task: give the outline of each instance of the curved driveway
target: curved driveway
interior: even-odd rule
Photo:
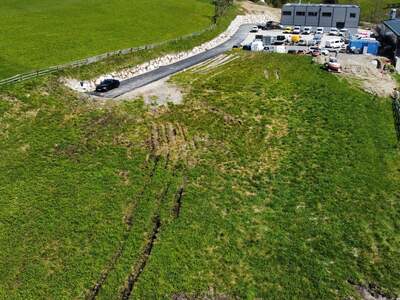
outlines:
[[[247,37],[252,26],[254,25],[249,24],[240,26],[236,33],[227,41],[222,44],[204,52],[172,64],[171,65],[163,66],[159,68],[141,75],[136,76],[121,82],[120,87],[105,93],[92,93],[95,95],[107,98],[115,98],[129,92],[176,73],[215,57],[231,49],[235,45],[242,43]]]

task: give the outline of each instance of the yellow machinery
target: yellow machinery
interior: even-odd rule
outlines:
[[[301,40],[301,36],[299,35],[292,35],[291,38],[291,42],[293,43],[297,43]]]

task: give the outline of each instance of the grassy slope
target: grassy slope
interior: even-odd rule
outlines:
[[[344,82],[310,64],[308,58],[285,57],[285,65],[279,55],[253,55],[251,60],[248,56],[228,66],[198,78],[189,73],[180,76],[180,82],[192,85],[186,104],[163,118],[185,124],[193,134],[207,136],[209,141],[201,161],[191,172],[181,219],[163,232],[136,290],[137,300],[155,294],[159,296],[179,292],[197,293],[207,291],[212,287],[221,294],[274,299],[342,299],[354,292],[347,280],[376,284],[386,291],[400,294],[399,265],[400,261],[399,210],[399,156],[393,128],[390,103],[385,100],[377,99],[350,87]],[[275,80],[274,71],[280,72],[280,80]],[[263,78],[266,70],[270,80]]]
[[[137,46],[170,39],[203,29],[210,25],[213,8],[209,0],[190,0],[186,1],[172,0],[134,0],[103,1],[95,0],[86,1],[68,0],[59,1],[47,0],[3,0],[0,4],[0,27],[4,29],[0,33],[0,78],[4,78],[15,74],[83,58],[113,50]]]
[[[390,103],[382,99],[375,99],[311,64],[308,58],[288,56],[268,55],[243,54],[243,58],[206,74],[183,73],[175,80],[190,88],[184,105],[151,113],[138,102],[100,105],[83,101],[59,86],[55,79],[45,79],[10,88],[0,94],[0,192],[2,205],[0,211],[0,298],[81,298],[99,277],[125,235],[127,239],[126,248],[99,295],[100,300],[118,298],[127,276],[142,250],[152,229],[152,218],[161,215],[162,226],[147,266],[134,290],[135,299],[149,299],[156,294],[159,298],[176,293],[203,293],[213,288],[216,293],[243,297],[338,299],[355,293],[346,280],[378,284],[384,291],[399,294],[400,245],[399,228],[399,157],[392,120]],[[168,124],[186,129],[185,139],[171,147],[169,160],[162,156],[158,162],[148,154],[151,123],[159,129],[160,145],[169,145],[171,139],[160,139]],[[180,217],[176,220],[171,212],[176,192],[186,176],[187,180]],[[132,211],[133,231],[127,229],[126,218]],[[157,154],[165,154],[165,147],[161,147]]]

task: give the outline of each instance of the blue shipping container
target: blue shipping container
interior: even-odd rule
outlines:
[[[380,46],[380,44],[378,41],[374,40],[360,39],[356,39],[358,40],[351,40],[349,44],[350,49],[354,48],[358,49],[361,54],[365,46],[366,47],[368,48],[367,53],[374,55],[378,55]]]

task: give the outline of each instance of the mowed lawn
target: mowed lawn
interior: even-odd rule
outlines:
[[[96,299],[122,299],[123,292],[132,287],[130,299],[201,299],[207,296],[228,299],[347,299],[360,297],[353,285],[373,286],[376,291],[391,297],[400,296],[400,197],[398,189],[400,181],[400,155],[394,127],[390,100],[377,98],[350,85],[343,79],[322,70],[307,57],[273,54],[234,52],[239,58],[222,66],[188,70],[172,79],[186,91],[184,104],[155,108],[144,107],[141,100],[103,103],[84,100],[59,84],[57,78],[45,78],[2,89],[0,95],[0,299],[82,299],[93,294],[93,287],[100,285]]]
[[[16,74],[80,59],[114,50],[152,43],[175,38],[192,32],[199,31],[209,26],[214,11],[211,1],[205,0],[114,0],[110,1],[92,0],[2,0],[0,4],[0,79],[8,77]]]

